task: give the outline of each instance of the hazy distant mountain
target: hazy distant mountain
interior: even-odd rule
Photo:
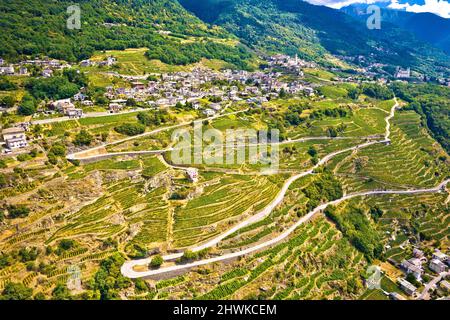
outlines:
[[[446,19],[431,13],[417,13],[409,12],[387,8],[387,3],[375,3],[381,7],[382,21],[388,22],[415,34],[421,40],[428,42],[450,54],[450,19]],[[354,4],[340,9],[350,15],[366,20],[367,4]]]
[[[448,66],[449,57],[440,50],[421,40],[412,34],[393,24],[386,25],[380,30],[369,30],[365,22],[354,12],[350,15],[341,11],[322,6],[318,6],[297,0],[206,0],[202,1],[194,0],[180,0],[181,4],[205,22],[221,26],[238,37],[250,47],[267,50],[272,52],[281,51],[291,54],[298,53],[304,57],[319,59],[327,52],[335,54],[352,56],[361,55],[373,60],[393,65],[409,66],[416,70],[428,72],[438,69],[443,65]]]

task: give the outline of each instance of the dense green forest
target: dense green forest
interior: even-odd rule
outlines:
[[[414,70],[432,75],[448,71],[449,59],[442,51],[416,39],[412,34],[391,25],[378,30],[368,30],[364,23],[342,12],[321,6],[315,6],[302,1],[286,0],[207,0],[203,1],[189,0],[33,0],[27,1],[3,0],[0,4],[0,25],[3,31],[0,35],[0,56],[15,60],[21,57],[40,54],[69,61],[78,61],[89,57],[97,50],[149,47],[149,58],[158,58],[168,64],[186,64],[198,61],[203,58],[217,58],[233,64],[239,68],[248,69],[248,47],[258,52],[298,54],[303,58],[328,64],[327,53],[353,56],[362,54],[367,60],[381,62],[395,66],[410,67]],[[81,30],[70,30],[65,26],[68,18],[67,8],[75,3],[81,5]],[[235,41],[221,41],[238,38],[243,45],[234,45]]]
[[[439,72],[449,67],[449,58],[440,50],[418,40],[410,33],[391,25],[385,25],[379,30],[369,30],[364,23],[342,12],[322,6],[315,6],[303,1],[293,0],[269,0],[265,1],[255,0],[207,0],[203,1],[191,0],[179,0],[183,5],[205,21],[209,23],[218,24],[239,37],[247,45],[255,49],[263,49],[272,52],[284,52],[290,54],[297,53],[303,58],[324,62],[324,54],[328,52],[335,54],[352,56],[361,55],[367,59],[397,66],[410,67],[414,70],[430,73]]]
[[[445,149],[449,154],[450,150],[450,88],[441,86],[428,84],[426,85],[415,85],[400,83],[396,83],[392,85],[392,89],[398,97],[408,102],[409,102],[409,108],[413,109],[421,115],[424,123],[434,137]]]
[[[184,9],[177,1],[171,0],[80,0],[76,1],[62,0],[31,0],[27,1],[5,0],[0,2],[0,24],[2,31],[0,35],[0,57],[17,60],[22,56],[44,55],[73,62],[88,58],[97,50],[115,49],[119,50],[127,48],[148,47],[150,56],[171,64],[196,62],[203,58],[217,58],[246,67],[245,59],[250,56],[242,46],[228,45],[217,40],[235,38],[219,27],[210,27]],[[81,30],[69,30],[66,26],[68,17],[67,8],[75,3],[79,4],[81,11]],[[195,47],[195,55],[190,56],[189,61],[186,60],[187,54]]]

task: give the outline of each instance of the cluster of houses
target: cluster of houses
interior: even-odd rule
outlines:
[[[129,82],[130,86],[115,88],[111,86],[107,87],[104,95],[109,101],[109,113],[118,113],[124,109],[128,100],[132,99],[138,102],[144,103],[153,108],[162,108],[173,107],[179,103],[183,104],[190,103],[195,110],[201,110],[208,117],[213,116],[224,109],[225,105],[233,102],[244,101],[253,106],[259,106],[273,98],[277,98],[281,91],[290,94],[297,94],[302,93],[310,96],[315,94],[314,86],[300,79],[289,82],[280,81],[283,72],[277,72],[272,69],[264,71],[250,72],[242,70],[230,70],[216,71],[206,68],[196,68],[189,72],[182,72],[166,73],[145,81],[146,77],[135,77],[116,75],[123,78]],[[71,118],[78,118],[83,116],[83,111],[79,106],[93,106],[94,102],[90,100],[82,89],[70,99],[66,99],[50,102],[50,109],[37,109],[46,113],[58,112]],[[283,66],[287,68],[298,68],[309,65],[302,60],[283,55],[277,55],[269,59],[269,65],[274,66]],[[45,67],[46,76],[51,76],[54,69],[68,67],[62,62],[57,60],[41,59],[24,61],[23,64],[33,64]],[[109,57],[102,62],[94,62],[87,60],[80,63],[84,66],[98,64],[113,65],[117,60],[113,57]]]
[[[413,258],[403,260],[400,265],[400,269],[407,275],[412,275],[418,282],[422,282],[422,277],[425,271],[424,267],[428,262],[428,268],[434,272],[440,274],[447,271],[447,270],[450,265],[450,258],[445,254],[438,250],[433,253],[430,261],[426,258],[424,252],[417,248],[413,248]],[[405,279],[399,279],[399,285],[408,295],[412,295],[416,293],[417,289],[414,285]],[[445,282],[443,285],[446,286]]]
[[[42,69],[41,74],[42,77],[51,77],[56,70],[62,70],[66,68],[70,68],[72,66],[64,61],[55,59],[51,59],[47,57],[43,58],[39,58],[20,61],[19,63],[15,64],[9,64],[6,66],[7,63],[4,59],[0,58],[0,75],[18,75],[27,76],[29,75],[28,66],[37,66]]]
[[[400,79],[407,79],[411,77],[411,69],[409,68],[403,69],[399,67],[396,70],[395,74],[395,78]]]
[[[55,110],[70,118],[81,118],[83,115],[83,110],[80,108],[76,108],[76,107],[70,98],[66,99],[63,99],[55,101],[50,103],[50,106]],[[78,100],[74,98],[74,100],[80,101]]]
[[[0,75],[28,75],[28,71],[27,68],[22,66],[18,67],[13,64],[6,65],[6,63],[1,57],[0,60]]]
[[[195,110],[201,108],[200,100],[207,97],[214,97],[213,101],[218,101],[207,106],[203,111],[207,116],[212,116],[222,109],[222,105],[228,102],[246,101],[251,104],[259,105],[279,95],[282,90],[292,94],[304,93],[310,95],[314,95],[314,89],[307,83],[301,81],[283,82],[279,80],[281,72],[250,72],[242,70],[233,70],[215,71],[205,68],[196,68],[190,72],[179,72],[162,74],[159,79],[145,83],[135,80],[130,80],[130,88],[119,88],[107,87],[105,97],[111,101],[110,112],[117,112],[121,107],[121,102],[131,98],[138,102],[146,102],[150,107],[161,108],[174,106],[178,103],[192,103]]]
[[[245,101],[252,105],[260,105],[269,100],[277,97],[281,91],[292,94],[303,93],[307,95],[314,95],[315,90],[311,84],[300,80],[289,82],[280,81],[281,72],[275,72],[273,68],[280,67],[296,71],[301,75],[301,67],[312,66],[296,56],[292,58],[285,55],[277,55],[268,58],[269,64],[272,68],[267,71],[250,72],[242,70],[230,70],[216,71],[206,68],[196,68],[190,72],[179,72],[162,74],[157,80],[144,83],[135,79],[128,79],[131,87],[125,88],[106,87],[105,97],[110,100],[109,109],[111,113],[120,112],[128,99],[133,99],[138,102],[144,102],[151,107],[158,108],[170,107],[180,103],[191,103],[194,109],[201,109],[206,116],[213,116],[224,108],[224,105],[230,102]],[[54,71],[63,69],[71,66],[63,61],[47,58],[21,61],[17,66],[13,65],[2,67],[5,61],[0,58],[0,74],[16,74],[16,69],[19,68],[19,74],[29,74],[26,66],[33,65],[42,67],[42,77],[51,77]],[[75,107],[74,103],[78,102],[83,106],[91,106],[95,104],[81,91],[70,99],[59,100],[51,103],[52,109],[72,118],[81,117],[83,113],[82,109]],[[111,66],[117,63],[116,58],[109,56],[103,61],[98,61],[85,60],[80,63],[81,66]],[[201,104],[200,99],[212,97],[213,102],[208,105]]]
[[[273,68],[280,67],[288,70],[293,72],[297,72],[298,75],[303,76],[302,68],[309,67],[307,68],[312,68],[316,67],[315,63],[306,61],[299,59],[297,54],[293,57],[286,55],[278,54],[273,56],[269,57],[269,66]]]
[[[102,61],[93,61],[89,59],[81,61],[80,64],[80,66],[85,67],[95,66],[104,67],[109,67],[114,65],[117,63],[117,59],[115,57],[109,56],[104,60]]]

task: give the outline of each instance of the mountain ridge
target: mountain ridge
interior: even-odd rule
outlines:
[[[65,25],[68,16],[66,10],[74,1],[31,0],[24,3],[17,0],[5,0],[0,3],[0,24],[4,31],[0,36],[0,56],[13,59],[40,54],[69,61],[78,61],[89,58],[96,51],[149,47],[149,57],[171,64],[186,64],[198,61],[203,58],[218,59],[231,63],[237,68],[249,69],[248,61],[254,54],[247,49],[270,54],[277,53],[298,54],[302,58],[330,65],[329,54],[344,56],[363,56],[370,63],[379,62],[393,66],[408,67],[418,72],[431,75],[448,74],[450,69],[449,56],[439,49],[418,39],[411,33],[391,24],[380,30],[368,30],[364,21],[341,11],[322,6],[316,6],[303,1],[283,0],[269,0],[262,3],[256,0],[207,0],[200,3],[194,0],[81,0],[75,1],[82,9],[82,30],[68,30]]]
[[[450,19],[446,19],[435,14],[431,13],[415,13],[392,9],[388,8],[384,3],[373,3],[381,7],[382,23],[385,22],[395,25],[416,35],[418,39],[429,43],[443,50],[448,54],[450,54]],[[367,10],[368,4],[354,4],[341,8],[341,11],[360,19],[365,20],[367,17]]]
[[[374,61],[405,67],[409,67],[423,73],[433,70],[438,72],[448,68],[449,57],[445,53],[418,39],[411,33],[391,24],[380,30],[369,30],[365,22],[344,12],[323,6],[318,6],[302,1],[282,0],[270,0],[263,3],[255,0],[245,0],[241,1],[231,0],[216,0],[204,1],[200,4],[194,0],[179,0],[183,6],[208,23],[216,24],[239,37],[242,41],[251,47],[261,47],[270,52],[279,51],[290,54],[297,53],[303,58],[318,59],[326,53],[354,56],[361,55]],[[207,11],[207,15],[201,13]]]

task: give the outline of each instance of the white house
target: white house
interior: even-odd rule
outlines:
[[[432,259],[429,265],[429,268],[433,271],[437,273],[440,273],[446,271],[447,267],[443,262],[437,259]]]
[[[213,110],[208,108],[207,110],[206,108],[203,112],[206,116],[210,117],[215,115],[217,113]]]
[[[13,66],[11,65],[7,67],[0,67],[0,75],[14,75],[15,71]]]
[[[50,78],[53,74],[53,70],[49,69],[44,69],[42,72],[42,76],[46,78]]]
[[[84,100],[82,103],[82,105],[87,106],[93,106],[94,104],[92,101],[88,100]]]
[[[194,183],[198,181],[198,170],[195,168],[189,168],[186,170],[189,180]]]
[[[414,258],[412,258],[408,260],[403,260],[400,266],[407,274],[412,274],[416,279],[420,281],[423,273],[423,269],[422,268],[420,259]]]
[[[438,250],[437,250],[433,253],[432,258],[432,259],[436,259],[441,261],[445,261],[448,257],[447,255]]]
[[[55,101],[52,104],[53,107],[60,112],[65,113],[67,109],[75,108],[74,104],[72,103],[70,98],[66,99],[63,99]]]
[[[2,132],[3,138],[5,142],[7,147],[12,150],[20,148],[23,148],[28,146],[28,144],[26,140],[25,130],[23,128],[15,127],[13,128],[8,128],[3,130]]]
[[[400,279],[402,278],[398,279],[398,282],[402,290],[409,295],[413,295],[417,290],[417,288],[412,284],[405,279]]]
[[[83,113],[82,109],[74,108],[69,108],[65,110],[65,115],[69,117],[70,118],[81,118],[83,114]]]
[[[76,101],[84,101],[87,97],[86,95],[80,92],[78,93],[73,96],[73,100]]]
[[[109,105],[109,109],[110,113],[116,113],[120,112],[123,108],[123,105],[118,103],[110,103]]]
[[[400,79],[403,78],[410,78],[411,74],[411,72],[410,68],[405,69],[399,68],[398,67],[395,76],[395,77]]]

